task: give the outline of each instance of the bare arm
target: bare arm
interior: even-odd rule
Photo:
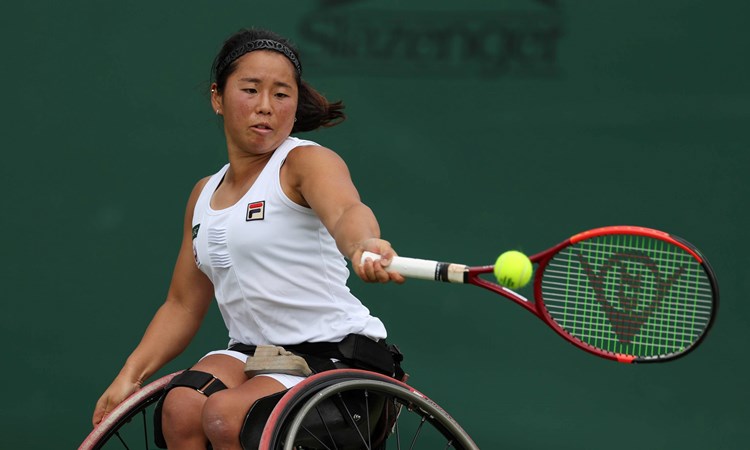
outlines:
[[[197,332],[213,297],[213,286],[206,276],[195,265],[192,247],[192,218],[195,204],[206,179],[197,183],[191,194],[186,210],[182,242],[165,303],[158,309],[139,344],[129,357],[117,377],[97,402],[92,419],[94,425],[98,424],[109,411],[140,387],[144,381],[185,349]]]
[[[386,282],[391,280],[401,283],[405,279],[397,273],[383,270],[396,254],[389,242],[381,239],[379,224],[371,209],[362,203],[345,163],[336,153],[324,147],[308,146],[291,151],[282,169],[282,185],[286,194],[297,203],[311,207],[316,213],[334,238],[340,251],[350,260],[355,271],[362,280]],[[364,265],[359,262],[363,251],[369,251],[383,255],[383,259],[377,262],[367,261]]]

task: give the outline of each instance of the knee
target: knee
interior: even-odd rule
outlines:
[[[240,433],[246,411],[242,408],[239,408],[229,392],[224,391],[222,392],[217,392],[207,399],[202,411],[201,422],[202,420],[202,428],[208,438],[215,446],[219,444],[237,443],[239,440]]]
[[[201,419],[201,411],[206,397],[191,389],[178,387],[170,390],[164,400],[162,411],[162,427],[164,436],[168,443],[188,438],[193,435],[200,433]]]

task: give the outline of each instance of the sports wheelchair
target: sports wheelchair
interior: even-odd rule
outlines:
[[[378,373],[356,369],[335,369],[314,374],[287,391],[257,401],[250,409],[240,439],[244,449],[274,450],[326,450],[448,449],[479,450],[471,438],[448,413],[422,393],[402,382]],[[148,384],[121,403],[90,433],[78,450],[109,449],[153,449],[153,409],[170,380],[180,372],[174,372]]]

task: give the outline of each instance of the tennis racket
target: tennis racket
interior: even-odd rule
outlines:
[[[568,341],[582,349],[601,357],[625,363],[664,362],[685,355],[702,342],[711,326],[718,308],[719,294],[716,278],[708,262],[694,246],[682,239],[667,233],[647,228],[630,226],[609,226],[580,233],[551,248],[528,258],[536,265],[533,286],[534,302],[514,291],[479,276],[493,272],[493,265],[469,267],[465,265],[395,256],[386,270],[398,272],[405,277],[476,285],[501,295],[526,308]],[[363,263],[368,257],[376,261],[380,256],[367,252],[362,257]]]

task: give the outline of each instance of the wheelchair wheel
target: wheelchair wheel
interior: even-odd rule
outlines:
[[[172,378],[182,371],[178,371],[163,377],[148,384],[133,394],[116,407],[88,436],[80,446],[79,450],[116,449],[146,449],[153,448],[153,408],[162,395],[164,387],[170,382]]]
[[[353,369],[340,369],[319,374],[309,378],[293,388],[280,400],[266,423],[261,439],[260,450],[290,450],[331,449],[343,450],[428,449],[451,449],[478,450],[477,446],[456,421],[434,402],[410,386],[389,377],[375,373]]]

